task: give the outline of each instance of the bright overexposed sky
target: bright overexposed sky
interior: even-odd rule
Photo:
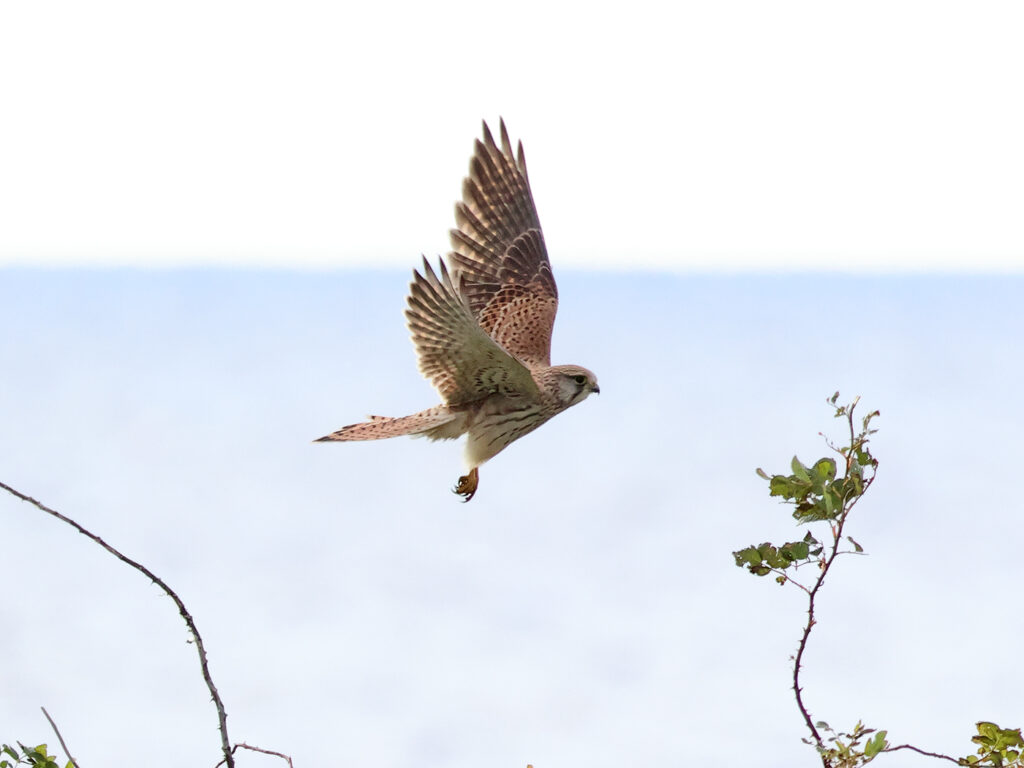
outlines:
[[[534,192],[553,259],[562,266],[758,269],[1019,269],[1024,263],[1024,45],[1024,6],[1017,2],[873,1],[854,3],[734,0],[694,3],[397,3],[188,1],[169,4],[101,1],[5,3],[0,16],[0,265],[215,264],[295,267],[412,266],[419,252],[441,253],[480,120],[502,116],[525,145]]]

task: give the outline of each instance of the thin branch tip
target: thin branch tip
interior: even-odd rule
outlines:
[[[73,768],[80,768],[80,767],[75,759],[71,754],[55,722],[43,705],[40,708],[53,730],[64,752]]]
[[[218,723],[222,744],[223,760],[229,768],[234,768],[234,761],[226,726],[226,711],[209,671],[207,656],[201,636],[195,623],[180,597],[161,579],[147,567],[128,557],[77,522],[28,495],[23,493],[0,481],[0,488],[70,526],[100,546],[121,561],[143,574],[162,590],[173,600],[188,629],[194,640],[199,658],[202,675],[217,709]],[[56,731],[56,726],[50,721]]]

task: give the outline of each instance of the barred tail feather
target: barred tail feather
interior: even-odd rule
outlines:
[[[438,406],[412,415],[396,418],[371,415],[368,422],[348,425],[333,433],[317,439],[315,442],[377,440],[407,435],[414,436],[426,436],[432,439],[444,439],[458,437],[464,430],[459,423],[459,414],[450,412],[446,406]]]

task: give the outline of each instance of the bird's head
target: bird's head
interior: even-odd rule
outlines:
[[[587,369],[580,366],[570,365],[554,366],[550,371],[557,377],[556,383],[559,400],[566,408],[582,401],[592,393],[599,393],[600,389],[595,374]]]

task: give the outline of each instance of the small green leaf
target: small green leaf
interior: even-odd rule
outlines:
[[[794,456],[791,462],[791,466],[794,476],[805,482],[810,482],[810,473],[808,468],[800,462],[798,458]]]
[[[837,465],[832,459],[826,458],[822,458],[816,462],[813,468],[813,472],[817,481],[824,482],[828,482],[832,480],[836,477],[837,469]]]
[[[873,758],[887,746],[886,738],[887,730],[880,730],[865,744],[864,753],[866,757]]]
[[[832,489],[827,489],[825,493],[823,494],[822,499],[828,517],[832,517],[835,513],[836,509],[836,501],[833,494],[829,491]]]
[[[785,568],[789,563],[784,556],[781,555],[779,551],[775,546],[768,543],[763,543],[759,548],[759,552],[765,563],[773,568]]]
[[[854,545],[855,551],[859,553],[863,552],[863,547],[856,541],[850,536],[845,537]]]
[[[795,561],[806,559],[808,555],[809,547],[807,543],[802,541],[800,542],[796,542],[788,543],[783,546],[783,551],[791,558]]]
[[[737,566],[752,565],[757,565],[761,563],[762,559],[756,547],[751,546],[739,551],[733,553]]]
[[[986,721],[981,721],[976,723],[978,732],[978,736],[971,739],[982,744],[982,740],[994,745],[998,727],[996,724]]]
[[[795,476],[773,475],[770,481],[769,490],[771,496],[780,496],[788,500],[803,500],[811,490],[809,480],[801,480]]]
[[[776,567],[771,560],[778,559],[778,553],[770,543],[764,543],[758,547],[748,547],[733,553],[736,566],[745,567],[754,575],[763,576],[771,572],[772,567]]]

